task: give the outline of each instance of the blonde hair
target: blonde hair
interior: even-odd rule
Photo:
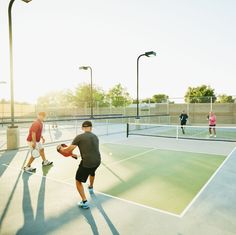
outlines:
[[[40,116],[46,117],[46,112],[45,112],[42,111],[37,114]]]

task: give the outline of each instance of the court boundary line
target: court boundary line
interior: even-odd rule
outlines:
[[[208,186],[219,172],[223,167],[229,159],[230,159],[234,152],[236,152],[236,146],[229,154],[217,169],[208,180],[195,196],[191,201],[185,208],[180,215],[181,218],[185,215],[192,206],[197,200],[203,192]]]
[[[224,157],[226,156],[223,154],[210,153],[204,152],[189,151],[183,150],[170,149],[157,147],[155,148],[148,146],[143,146],[131,144],[122,143],[112,142],[107,142],[102,144],[111,144],[122,145],[134,147],[138,148],[136,147],[150,148],[154,150],[161,150],[172,151],[181,152],[192,153],[203,154],[214,155],[218,155]]]
[[[214,178],[223,167],[233,154],[236,150],[236,146],[229,154],[222,163],[212,175],[209,179],[199,191],[196,195],[180,214],[178,214],[172,213],[167,211],[152,207],[122,198],[117,197],[112,195],[97,191],[95,191],[96,193],[118,200],[134,205],[164,214],[170,215],[179,218],[183,218],[188,211],[197,200],[203,192],[208,186],[212,181]],[[71,178],[63,180],[59,180],[55,178],[47,176],[46,176],[36,173],[26,172],[29,174],[37,176],[44,178],[60,183],[71,186],[75,186],[72,184],[67,182],[65,182],[73,178]],[[117,161],[112,164],[106,165],[108,166],[120,163],[121,162],[128,160],[153,151],[158,150],[158,148],[153,148],[151,149],[134,155],[128,158]],[[13,167],[7,164],[1,164],[4,166],[8,168],[20,170],[21,172],[25,172],[22,168]]]
[[[104,163],[105,165],[109,167],[109,166],[118,164],[122,162],[127,161],[131,159],[136,158],[147,153],[149,153],[156,150],[159,150],[155,148],[150,148],[150,149],[136,154],[132,155],[131,156],[124,159],[119,160],[114,162],[109,163],[111,164],[106,164]]]
[[[129,204],[134,205],[139,207],[144,208],[157,212],[168,215],[179,218],[181,218],[181,215],[179,214],[177,214],[166,211],[156,208],[148,206],[125,199],[114,196],[94,190],[95,193],[106,196],[107,197],[112,198],[117,200],[122,201]],[[73,187],[75,187],[74,184],[69,183],[62,180],[59,180],[55,178],[46,176],[36,173],[26,172],[28,174],[34,175],[42,178],[46,178],[53,181],[58,183],[67,185]],[[22,172],[25,172],[23,169],[11,166],[7,164],[3,164],[1,165],[11,169],[18,170]]]

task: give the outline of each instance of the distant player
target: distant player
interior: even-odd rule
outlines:
[[[72,153],[75,148],[78,147],[80,151],[81,158],[80,164],[76,173],[76,186],[79,193],[82,199],[82,201],[77,205],[85,209],[89,208],[89,204],[85,195],[83,185],[82,183],[85,183],[89,176],[89,183],[90,183],[88,188],[90,193],[93,193],[93,187],[95,176],[95,172],[99,166],[101,162],[101,158],[99,148],[99,142],[98,137],[94,134],[92,132],[92,124],[90,121],[86,121],[82,123],[82,129],[84,133],[77,135],[73,141],[72,140],[72,144],[66,147],[65,148],[61,147],[61,150],[66,152],[70,152]]]
[[[188,118],[188,116],[185,111],[184,109],[179,117],[180,119],[181,130],[182,128],[182,133],[185,134],[185,126],[187,122]]]
[[[216,137],[216,127],[215,129],[216,123],[216,118],[215,114],[211,111],[207,117],[209,121],[209,133],[211,138],[213,136],[212,131],[213,128],[214,137]]]
[[[52,164],[53,162],[48,161],[45,156],[43,144],[45,143],[45,140],[42,135],[43,127],[43,121],[44,121],[46,117],[46,113],[44,112],[39,112],[38,115],[37,119],[33,122],[29,130],[29,134],[28,135],[27,140],[30,150],[31,156],[27,164],[24,168],[25,171],[31,172],[35,172],[36,170],[36,168],[32,168],[31,165],[35,159],[36,158],[40,156],[41,156],[42,160],[43,160],[42,165],[43,166],[47,166]]]

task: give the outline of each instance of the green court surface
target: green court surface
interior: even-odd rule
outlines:
[[[42,167],[41,159],[36,159],[33,166],[37,168],[36,174],[23,173],[22,168],[29,157],[29,152],[27,148],[10,151],[0,151],[0,234],[7,235],[19,234],[50,235],[76,234],[89,235],[99,234],[106,235],[134,235],[206,235],[236,235],[236,229],[236,203],[235,199],[236,187],[236,147],[234,142],[222,142],[183,140],[137,136],[126,138],[124,134],[100,136],[100,147],[102,155],[102,163],[97,172],[94,186],[95,194],[91,195],[87,189],[88,181],[84,186],[86,195],[90,205],[90,209],[86,210],[78,208],[77,204],[80,198],[75,186],[74,176],[80,161],[60,156],[56,150],[56,143],[45,146],[45,152],[48,159],[53,161],[53,167]]]
[[[224,160],[226,156],[198,153],[193,153],[181,151],[174,151],[151,148],[147,148],[135,146],[114,144],[105,144],[101,146],[103,158],[103,162],[101,167],[97,176],[97,190],[110,195],[169,212],[176,214],[180,214],[193,199],[209,179]]]

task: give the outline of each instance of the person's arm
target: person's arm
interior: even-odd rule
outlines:
[[[74,145],[70,145],[66,147],[62,147],[60,148],[64,151],[62,152],[68,153],[72,152],[73,154],[74,149],[78,146]]]
[[[34,132],[32,132],[32,148],[35,148],[36,146],[36,133]]]
[[[43,136],[41,136],[42,143],[44,144],[45,142],[45,140]]]

